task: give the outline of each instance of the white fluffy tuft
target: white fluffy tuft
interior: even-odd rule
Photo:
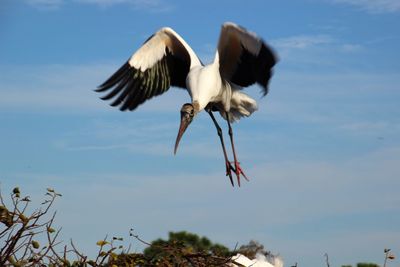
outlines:
[[[252,260],[241,254],[238,254],[234,256],[233,255],[232,259],[234,262],[239,264],[241,265],[231,264],[232,267],[242,266],[249,267],[283,267],[283,261],[281,257],[279,256],[266,257],[265,255],[261,254],[256,254],[256,258]]]
[[[231,122],[237,121],[243,117],[245,116],[247,117],[251,115],[252,113],[258,109],[257,102],[246,94],[241,92],[237,90],[233,90],[230,105],[229,117]],[[221,115],[225,120],[226,118],[225,112],[221,112]]]

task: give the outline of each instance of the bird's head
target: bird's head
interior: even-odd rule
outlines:
[[[197,112],[196,112],[194,107],[193,104],[189,103],[184,103],[180,111],[181,120],[178,133],[176,140],[174,151],[174,153],[175,155],[180,141],[185,131],[189,125],[192,121]]]

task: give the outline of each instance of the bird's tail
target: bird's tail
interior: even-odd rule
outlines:
[[[230,105],[229,118],[230,122],[233,122],[238,120],[242,117],[246,116],[247,117],[251,115],[252,113],[258,109],[256,101],[250,97],[246,94],[241,92],[238,90],[233,90],[232,92],[232,96]],[[225,119],[227,119],[226,116],[225,112],[221,112],[221,116]]]

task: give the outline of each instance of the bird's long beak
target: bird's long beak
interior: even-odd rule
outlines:
[[[183,113],[181,115],[181,120],[178,133],[176,140],[174,151],[174,154],[176,154],[179,143],[185,131],[191,122],[192,121],[191,118]]]

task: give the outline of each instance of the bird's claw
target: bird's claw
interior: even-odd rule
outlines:
[[[238,161],[236,161],[232,163],[235,165],[235,172],[236,174],[239,187],[240,187],[240,175],[244,175],[243,176],[248,182],[249,180],[245,174],[240,166],[240,165]]]
[[[232,172],[231,171],[237,172],[236,171],[233,167],[229,161],[226,161],[226,176],[229,176],[231,184],[232,184],[233,187],[234,185],[232,176]]]
[[[235,161],[231,163],[231,162],[226,161],[226,176],[229,176],[232,186],[234,186],[234,184],[232,176],[232,171],[236,174],[238,183],[239,188],[240,186],[240,175],[242,175],[248,182],[249,180],[245,174],[240,166],[239,162]],[[234,168],[232,165],[232,164],[235,166]]]

